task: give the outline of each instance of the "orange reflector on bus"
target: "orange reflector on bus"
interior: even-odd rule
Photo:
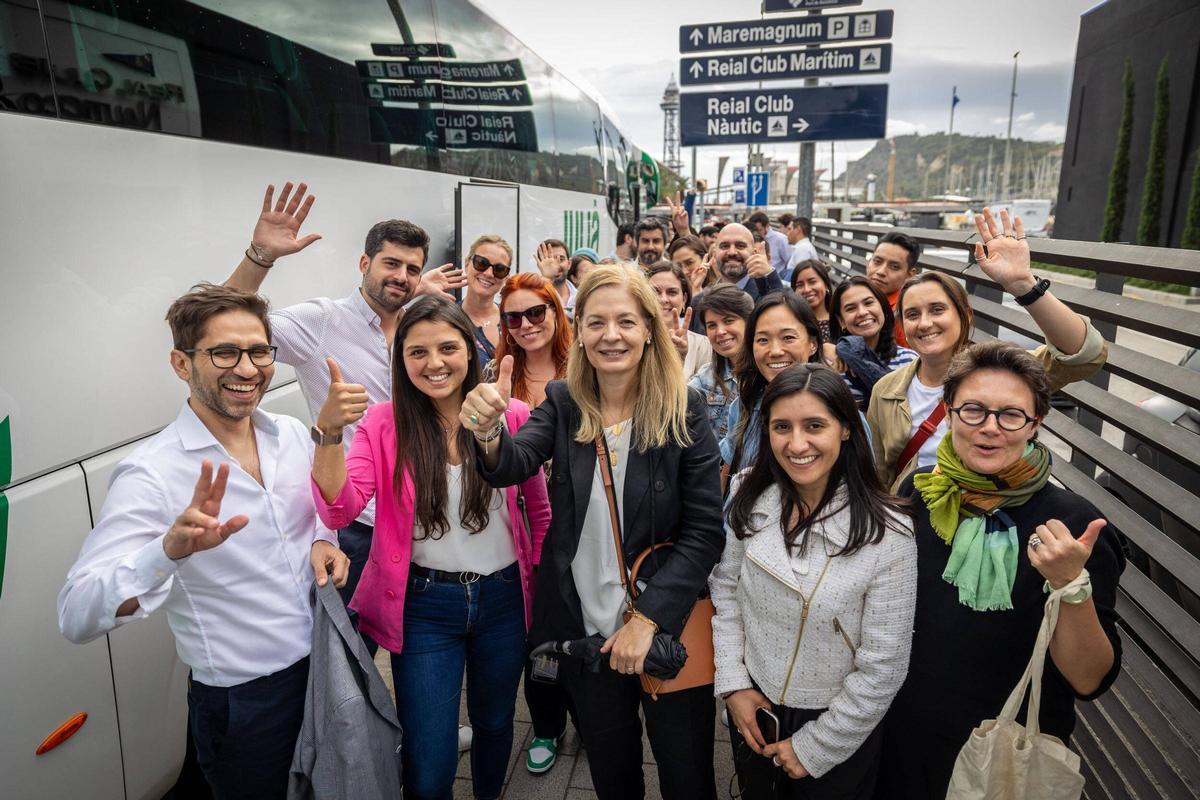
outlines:
[[[79,712],[64,722],[44,739],[34,753],[39,756],[55,748],[60,745],[76,733],[86,721],[88,716],[86,712]]]

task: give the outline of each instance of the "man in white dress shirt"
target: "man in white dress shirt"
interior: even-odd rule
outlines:
[[[782,280],[787,280],[787,266],[791,256],[792,249],[786,236],[772,227],[768,215],[763,211],[756,211],[747,218],[747,222],[751,230],[763,237],[767,242],[771,266]]]
[[[787,238],[792,248],[792,254],[788,263],[786,280],[790,280],[798,264],[810,260],[820,260],[820,255],[810,239],[812,226],[811,220],[806,217],[794,217],[786,229]]]
[[[167,315],[174,341],[170,364],[191,391],[176,420],[116,466],[97,526],[87,538],[58,598],[59,629],[73,642],[84,643],[164,608],[182,661],[189,667],[189,719],[199,764],[217,798],[285,798],[293,747],[302,722],[312,627],[309,593],[312,582],[344,584],[350,562],[317,517],[310,486],[312,447],[307,429],[297,420],[257,409],[274,373],[267,303],[257,295],[203,284],[176,300]]]

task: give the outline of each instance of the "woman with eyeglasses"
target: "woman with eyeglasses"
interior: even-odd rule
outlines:
[[[464,673],[467,685],[467,710],[474,733],[470,756],[475,798],[497,798],[502,791],[511,754],[516,693],[525,661],[525,635],[532,611],[534,571],[551,515],[540,465],[518,485],[497,492],[475,470],[473,435],[458,423],[463,397],[479,382],[480,368],[470,321],[462,309],[443,296],[417,299],[404,313],[393,342],[392,400],[368,407],[361,387],[345,384],[334,360],[329,358],[331,386],[316,426],[337,443],[344,426],[362,418],[347,456],[339,443],[316,447],[312,474],[318,511],[326,525],[336,530],[355,518],[374,496],[376,503],[376,525],[369,559],[351,604],[365,632],[391,653],[392,674],[403,737],[403,771],[406,797],[444,799],[452,796],[458,759],[458,717]],[[528,419],[528,406],[518,401],[510,406],[503,422],[515,432]]]
[[[937,448],[948,427],[941,391],[951,359],[969,343],[973,317],[966,292],[957,280],[937,272],[926,272],[909,279],[900,290],[897,307],[908,344],[919,358],[881,378],[874,386],[866,415],[872,430],[876,465],[882,481],[894,491],[906,475],[918,468],[935,464]],[[1050,293],[1048,280],[1038,280],[1031,270],[1030,252],[1020,218],[1011,221],[1007,211],[1001,211],[999,225],[988,208],[974,218],[981,240],[975,247],[975,259],[987,276],[1017,300],[1045,335],[1047,343],[1033,351],[1047,369],[1052,393],[1072,382],[1087,379],[1103,366],[1107,353],[1106,343],[1095,328]]]
[[[1068,742],[1075,722],[1077,700],[1094,700],[1111,686],[1120,669],[1121,643],[1117,632],[1116,589],[1125,563],[1118,535],[1089,501],[1050,482],[1051,453],[1035,436],[1050,407],[1051,384],[1042,360],[1013,344],[993,341],[960,350],[948,365],[942,389],[949,412],[949,430],[937,446],[936,465],[922,467],[902,484],[900,494],[913,498],[918,582],[909,673],[883,722],[883,760],[876,795],[881,800],[922,800],[945,797],[957,755],[975,727],[997,716],[1027,667],[1042,620],[1047,591],[1065,589],[1041,682],[1040,731]]]
[[[495,350],[501,335],[499,310],[495,302],[496,293],[500,290],[509,274],[513,257],[512,247],[500,236],[487,234],[477,238],[470,246],[466,260],[467,285],[460,304],[474,325],[474,337],[480,356],[480,363],[485,365],[495,357]]]
[[[766,388],[762,400],[761,458],[734,479],[728,513],[725,552],[709,582],[716,611],[713,627],[717,693],[726,697],[736,772],[745,800],[809,799],[870,800],[878,770],[882,735],[878,726],[907,669],[917,577],[909,504],[887,493],[878,480],[861,416],[839,375],[824,365],[800,364],[785,369]]]

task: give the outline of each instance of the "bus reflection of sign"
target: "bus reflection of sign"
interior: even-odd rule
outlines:
[[[447,44],[433,43],[401,44],[371,43],[372,54],[377,56],[394,58],[415,57],[436,57],[455,58],[456,54],[452,46]]]
[[[527,85],[494,85],[424,83],[420,84],[402,83],[364,82],[364,92],[369,99],[396,102],[429,102],[449,105],[518,106],[531,106],[531,95]]]
[[[394,108],[382,107],[369,109],[371,140],[380,143],[422,146],[443,149],[498,149],[537,152],[536,128],[531,111],[468,111]]]
[[[355,62],[360,75],[365,78],[399,80],[438,80],[448,82],[514,82],[526,80],[521,63],[517,58],[505,61],[481,62],[449,62],[437,60],[419,61],[395,61],[361,60]]]

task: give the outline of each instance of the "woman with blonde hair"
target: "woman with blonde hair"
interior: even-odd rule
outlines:
[[[503,360],[495,383],[478,385],[465,400],[459,420],[475,434],[479,469],[492,486],[507,486],[527,479],[551,456],[555,460],[551,488],[555,511],[541,561],[530,642],[537,643],[603,636],[607,665],[594,672],[574,660],[562,660],[558,673],[577,709],[595,791],[601,799],[637,800],[645,795],[639,706],[644,714],[664,798],[714,799],[713,747],[715,711],[711,684],[659,695],[657,701],[644,694],[638,677],[656,632],[678,636],[724,546],[720,505],[719,456],[701,395],[686,388],[678,355],[647,278],[618,264],[591,269],[576,295],[575,334],[565,380],[548,384],[546,398],[517,436],[509,436],[500,423],[513,393],[513,361]],[[628,564],[651,545],[672,544],[646,559],[654,574],[639,577],[640,592],[628,621],[622,621],[626,605],[612,522],[619,519],[623,561]],[[603,474],[610,473],[616,514],[612,516]]]
[[[495,350],[501,336],[500,317],[495,301],[496,292],[500,291],[512,268],[513,252],[511,245],[498,235],[486,234],[477,238],[470,246],[464,265],[467,282],[463,297],[459,304],[473,323],[475,343],[480,355],[480,364],[486,364],[495,356]]]

